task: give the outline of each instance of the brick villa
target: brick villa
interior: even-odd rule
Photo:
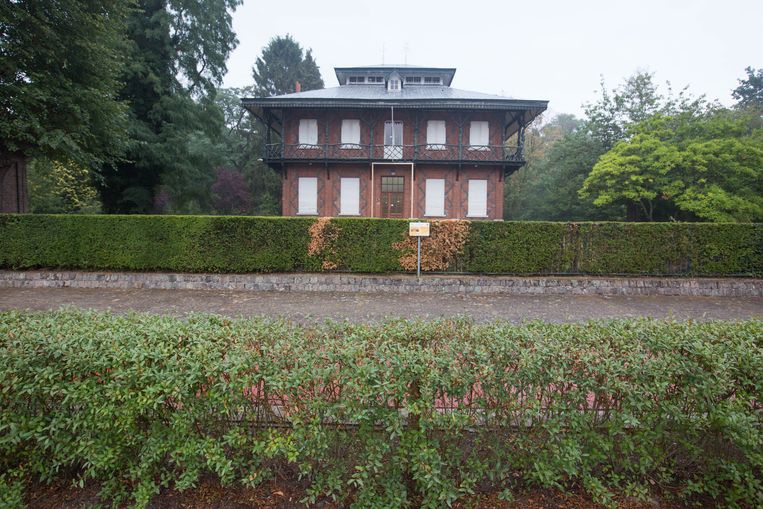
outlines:
[[[524,164],[524,129],[548,104],[543,100],[522,100],[450,88],[456,69],[392,65],[334,69],[340,86],[264,98],[247,98],[242,100],[245,107],[265,124],[268,130],[263,160],[283,176],[282,214],[287,215],[497,219],[503,218],[503,187],[505,178]]]

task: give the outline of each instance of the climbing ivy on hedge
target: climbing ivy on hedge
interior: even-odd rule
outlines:
[[[308,482],[306,503],[328,496],[344,507],[370,508],[445,507],[481,486],[511,493],[529,486],[564,488],[580,485],[599,501],[612,506],[614,493],[646,499],[653,491],[699,502],[709,497],[726,508],[763,506],[763,378],[763,321],[691,323],[635,320],[574,324],[476,325],[468,321],[394,322],[372,325],[333,323],[303,326],[264,319],[239,320],[197,315],[184,319],[143,315],[67,312],[0,314],[0,491],[18,502],[27,480],[61,478],[99,482],[104,499],[116,506],[127,498],[145,508],[161,486],[192,487],[202,475],[213,474],[224,483],[255,485],[290,467]]]
[[[323,250],[332,260],[308,255],[314,218],[270,218],[214,216],[0,215],[0,267],[19,269],[42,267],[75,269],[210,272],[273,272],[318,271],[325,267],[343,271],[378,273],[401,271],[402,241],[406,239],[408,221],[361,218],[331,218],[332,231],[339,232]],[[468,238],[462,252],[454,256],[448,270],[454,272],[524,274],[619,274],[724,276],[729,275],[763,275],[763,224],[673,223],[579,223],[470,221]]]

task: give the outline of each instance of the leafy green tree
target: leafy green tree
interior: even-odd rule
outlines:
[[[655,203],[672,181],[671,177],[678,164],[679,154],[675,147],[653,136],[638,134],[630,140],[618,142],[613,149],[604,154],[594,166],[580,189],[580,197],[584,199],[594,197],[593,204],[599,206],[615,204],[619,202],[629,205],[634,204],[641,208],[644,216],[648,221],[653,221]]]
[[[737,100],[737,108],[750,108],[762,114],[763,114],[763,69],[754,69],[748,66],[745,70],[747,78],[743,80],[739,80],[739,86],[732,91],[733,98]]]
[[[27,157],[46,157],[56,160],[67,160],[86,168],[112,163],[122,155],[126,139],[126,107],[117,97],[120,75],[123,71],[124,24],[131,2],[122,0],[60,0],[54,1],[28,0],[0,1],[0,154],[19,153]]]
[[[298,80],[303,91],[323,88],[324,84],[318,67],[312,55],[312,49],[304,50],[301,46],[291,35],[277,36],[271,39],[253,66],[254,90],[255,97],[265,97],[295,92],[295,85]]]
[[[637,217],[639,210],[624,207],[624,203],[634,206],[637,203],[620,200],[602,201],[595,207],[593,194],[578,192],[600,157],[619,143],[633,136],[633,127],[657,114],[672,115],[699,115],[709,107],[703,97],[694,98],[684,89],[675,95],[669,85],[666,93],[661,92],[651,73],[638,72],[610,91],[602,80],[600,94],[596,101],[584,105],[585,117],[573,124],[568,122],[562,137],[547,137],[542,151],[533,152],[532,146],[527,152],[528,164],[507,180],[507,217],[518,219],[569,220],[619,220]],[[664,204],[658,200],[657,209],[658,214],[671,214],[662,210]],[[528,140],[535,134],[530,130]]]
[[[657,115],[633,127],[634,136],[617,144],[598,161],[580,189],[581,198],[593,198],[593,203],[600,206],[620,203],[638,207],[647,221],[655,220],[655,209],[673,210],[687,217],[713,221],[760,221],[763,216],[763,131],[754,115],[736,113],[723,109],[711,111],[700,117],[689,114],[674,116]]]
[[[30,211],[34,213],[96,213],[100,211],[97,189],[94,185],[92,172],[86,167],[73,163],[64,163],[51,161],[45,158],[39,157],[30,162],[27,168],[30,200]]]
[[[214,101],[215,87],[221,82],[226,70],[225,60],[237,43],[231,24],[231,11],[241,4],[241,0],[138,0],[138,6],[129,17],[127,34],[130,42],[126,57],[130,64],[122,77],[124,83],[120,96],[130,104],[130,142],[125,160],[113,168],[106,168],[100,186],[104,207],[107,212],[143,213],[168,211],[193,213],[208,210],[212,206],[210,188],[215,176],[215,169],[223,158],[221,140],[224,118]]]

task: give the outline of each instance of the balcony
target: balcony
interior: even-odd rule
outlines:
[[[325,145],[287,144],[265,144],[263,158],[267,162],[277,163],[287,161],[315,161],[336,162],[365,161],[436,162],[487,164],[524,163],[523,151],[520,146],[497,145],[474,146],[462,145],[432,145],[428,144],[412,145],[390,145],[331,144]]]

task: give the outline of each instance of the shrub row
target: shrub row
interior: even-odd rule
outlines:
[[[104,498],[117,503],[129,497],[137,507],[145,507],[160,487],[191,488],[202,475],[214,474],[224,482],[254,485],[290,468],[308,482],[306,503],[328,496],[344,506],[371,508],[403,507],[413,500],[422,507],[439,509],[485,485],[509,495],[527,485],[562,488],[581,486],[601,502],[614,506],[613,492],[644,498],[655,491],[690,500],[706,496],[727,507],[760,507],[763,502],[763,321],[694,323],[636,320],[578,324],[476,325],[466,321],[414,322],[397,321],[374,325],[340,323],[306,326],[258,319],[236,320],[197,315],[184,320],[166,317],[68,312],[33,314],[0,313],[0,473],[0,490],[17,493],[25,479],[61,477],[102,482]]]
[[[102,216],[0,215],[0,268],[69,268],[73,269],[214,272],[317,271],[327,267],[356,272],[402,271],[401,260],[409,249],[401,246],[407,235],[407,220],[397,220],[340,218],[330,220],[331,231],[336,233],[318,256],[309,255],[312,218],[273,218],[186,216]],[[660,275],[763,275],[763,224],[482,222],[468,222],[469,230],[465,245],[450,261],[447,271],[479,273],[536,274],[637,274]],[[446,239],[439,242],[424,240],[424,254],[439,255],[426,250],[451,245]],[[441,236],[453,229],[440,228]]]

